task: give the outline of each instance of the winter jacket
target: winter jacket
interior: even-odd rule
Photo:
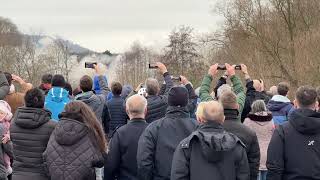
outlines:
[[[13,145],[14,160],[13,165],[13,180],[48,180],[43,162],[42,154],[45,150],[51,134],[55,127],[56,123],[50,119],[52,114],[47,110],[43,109],[32,108],[22,107],[17,109],[16,114],[13,120],[10,128],[11,138]]]
[[[122,88],[121,97],[124,99],[126,99],[129,94],[130,94],[133,89],[134,88],[130,85],[124,85]]]
[[[107,106],[110,114],[110,122],[108,123],[109,127],[109,132],[111,132],[112,133],[115,129],[124,125],[127,124],[128,117],[125,108],[125,100],[119,96],[114,96],[111,100],[107,102]]]
[[[51,118],[56,121],[60,120],[59,119],[58,115],[62,112],[63,112],[65,105],[70,102],[68,91],[63,88],[59,87],[54,87],[51,89],[50,90],[45,98],[45,108],[49,110],[52,113]]]
[[[293,106],[289,99],[287,97],[279,95],[274,95],[267,105],[268,109],[272,112],[273,118],[275,125],[279,125],[282,124],[288,120],[288,116],[290,111],[292,110]]]
[[[139,180],[170,180],[171,166],[172,158],[175,150],[180,141],[187,137],[196,129],[196,125],[193,120],[189,117],[189,113],[185,107],[175,107],[169,106],[166,114],[164,118],[157,120],[150,124],[145,130],[141,136],[139,140],[138,147],[137,159]]]
[[[0,72],[0,100],[3,100],[5,97],[9,92],[9,90],[10,88],[5,75],[3,74],[5,73]]]
[[[7,177],[9,174],[8,168],[11,168],[10,163],[9,165],[7,161],[6,163],[6,158],[10,158],[7,160],[13,159],[12,144],[12,142],[10,141],[5,144],[4,145],[1,141],[0,152],[0,180],[7,180]],[[5,134],[6,130],[5,126],[2,124],[0,124],[0,135],[1,135]]]
[[[103,158],[102,154],[98,148],[98,146],[93,134],[85,124],[83,123],[81,118],[74,119],[70,119],[62,115],[62,117],[49,140],[48,145],[43,155],[48,174],[52,180],[93,180],[96,178],[95,173],[95,167],[101,167],[101,163],[103,166]]]
[[[245,125],[249,128],[256,133],[258,139],[260,151],[260,165],[259,170],[263,170],[263,171],[267,170],[266,165],[267,155],[267,151],[273,132],[274,128],[274,124],[272,120],[272,116],[271,112],[259,112],[254,114],[250,113],[246,119],[245,118],[244,125]]]
[[[229,79],[231,79],[233,91],[237,96],[237,102],[239,105],[239,111],[240,113],[238,119],[240,123],[240,116],[244,106],[245,100],[245,95],[243,86],[239,77],[235,76],[233,76]],[[213,79],[212,76],[208,75],[206,75],[203,80],[201,86],[200,91],[200,95],[201,101],[210,101],[215,99],[210,95],[210,87]]]
[[[253,81],[251,80],[247,80],[246,87],[247,89],[245,101],[244,108],[241,114],[241,122],[245,121],[244,120],[251,111],[251,107],[254,101],[259,100],[264,100],[265,104],[268,104],[270,97],[264,92],[260,92],[256,91],[253,85]]]
[[[101,78],[103,78],[103,81],[107,84],[108,84],[108,80],[106,76],[101,76],[95,75],[93,81],[93,87],[96,94],[104,94],[106,93],[102,90],[106,87],[102,87],[101,84]]]
[[[260,162],[260,152],[259,145],[256,133],[244,125],[240,122],[238,120],[239,115],[238,110],[226,109],[224,111],[225,117],[225,121],[223,125],[223,126],[226,131],[231,133],[235,135],[245,144],[246,148],[247,156],[249,164],[250,170],[250,180],[256,180],[257,178]]]
[[[4,100],[9,104],[11,108],[11,111],[14,115],[18,107],[23,107],[25,103],[24,104],[24,99],[25,93],[29,90],[27,84],[25,83],[21,85],[22,87],[22,91],[20,92],[12,91],[14,92],[9,92],[9,93],[5,98]]]
[[[104,178],[107,180],[129,180],[127,179],[134,180],[139,180],[137,176],[137,154],[138,142],[140,137],[144,130],[148,125],[145,120],[141,119],[133,119],[128,122],[128,124],[123,126],[116,130],[116,131],[112,137],[111,141],[109,145],[109,151],[107,157],[105,161],[104,174]]]
[[[289,114],[289,121],[282,124],[277,127],[272,137],[268,150],[267,166],[268,170],[267,179],[270,180],[316,180],[320,179],[320,113],[307,109],[298,109]]]
[[[171,173],[171,180],[210,180],[214,179],[221,180],[248,180],[250,175],[248,162],[244,145],[239,139],[239,138],[232,134],[225,131],[221,125],[215,122],[210,122],[203,124],[193,133],[179,144],[174,154]]]

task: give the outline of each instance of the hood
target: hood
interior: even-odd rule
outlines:
[[[2,114],[5,116],[0,116],[0,122],[5,121],[11,121],[11,120],[13,116],[12,111],[11,113],[11,108],[10,106],[6,101],[0,100],[0,111],[4,113]]]
[[[35,108],[21,107],[22,108],[18,108],[15,114],[13,122],[18,126],[24,128],[30,129],[34,129],[39,127],[48,122],[51,118],[51,112],[49,111],[48,110]]]
[[[243,145],[239,138],[232,134],[225,131],[221,125],[215,122],[208,122],[208,123],[200,125],[198,131],[195,132],[195,136],[197,136],[200,142],[202,148],[202,152],[204,156],[208,159],[209,162],[217,162],[222,160],[224,155],[225,154],[234,149],[237,145],[239,143]]]
[[[271,111],[279,111],[287,106],[291,106],[292,105],[290,101],[288,102],[284,102],[280,101],[270,100],[267,106],[267,108]]]
[[[63,117],[59,122],[54,131],[54,135],[56,140],[58,144],[63,145],[69,146],[75,144],[79,141],[86,135],[88,134],[88,127],[83,123],[77,120],[70,119]]]
[[[248,114],[248,118],[252,120],[253,121],[262,122],[266,122],[271,121],[273,117],[271,112],[258,112],[256,113],[250,113]]]
[[[292,126],[298,131],[303,134],[320,134],[320,113],[309,109],[295,109],[297,110],[293,111],[292,112],[289,116],[289,121]]]
[[[188,111],[186,107],[169,106],[168,106],[166,114],[166,117],[173,117],[178,118],[176,117],[182,118],[186,118],[190,117],[190,113]]]
[[[47,99],[48,98],[55,102],[62,102],[64,100],[69,98],[69,94],[68,91],[63,88],[58,87],[54,87],[51,89],[50,90],[47,95]]]
[[[278,95],[274,95],[271,100],[274,101],[287,103],[291,103],[291,102],[286,96]]]
[[[98,103],[100,104],[100,100],[98,96],[96,95],[91,91],[83,93],[82,93],[76,96],[75,99],[76,100],[82,101],[83,102],[87,104],[91,104]]]

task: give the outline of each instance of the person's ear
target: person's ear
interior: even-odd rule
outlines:
[[[319,103],[320,102],[316,101],[315,106],[315,110],[318,111],[319,111]]]
[[[293,102],[295,110],[296,109],[298,109],[298,106],[299,108],[296,98]]]

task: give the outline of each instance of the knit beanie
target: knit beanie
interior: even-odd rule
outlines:
[[[187,106],[189,97],[188,92],[188,91],[185,87],[179,86],[175,87],[172,87],[169,92],[168,98],[168,102],[169,106],[178,106],[183,107]]]

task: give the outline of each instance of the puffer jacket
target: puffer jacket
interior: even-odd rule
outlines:
[[[22,107],[17,109],[16,114],[12,122],[10,129],[11,138],[13,145],[14,160],[13,165],[13,174],[12,179],[17,180],[48,180],[48,178],[44,167],[43,162],[42,154],[45,150],[51,134],[55,127],[56,123],[49,118],[51,118],[51,114],[48,110],[33,108]]]
[[[0,70],[0,100],[3,100],[5,97],[9,92],[10,88],[6,78],[4,74],[4,72],[3,74]]]
[[[250,113],[246,119],[245,118],[244,125],[245,125],[249,128],[256,133],[258,139],[260,150],[260,165],[259,170],[267,170],[266,166],[267,154],[267,150],[273,133],[274,127],[274,125],[271,112],[260,112],[256,113]]]
[[[82,121],[81,123],[81,117],[76,120],[67,118],[62,115],[62,117],[53,133],[49,140],[47,148],[43,155],[48,174],[52,180],[93,180],[96,178],[95,173],[95,167],[103,165],[103,159],[102,154],[97,147],[97,143],[92,132],[89,129]]]
[[[127,124],[128,117],[125,108],[125,102],[123,98],[118,95],[119,96],[113,96],[113,98],[107,102],[107,104],[109,111],[110,115],[109,130],[110,133],[113,133],[115,129]]]
[[[145,130],[139,139],[137,155],[138,173],[139,180],[170,180],[171,164],[173,155],[176,148],[180,141],[187,137],[195,130],[197,125],[190,117],[190,115],[186,107],[177,107],[169,106],[165,117],[154,122],[149,125]]]
[[[267,176],[267,180],[320,180],[320,113],[309,109],[295,109],[289,116],[289,120],[276,128],[271,139],[268,150],[267,165],[268,171]]]
[[[268,109],[272,112],[273,118],[275,125],[279,125],[284,123],[284,122],[288,121],[288,118],[289,114],[293,108],[293,106],[291,102],[287,97],[279,95],[274,95],[267,105]]]
[[[179,144],[175,152],[173,159],[171,174],[171,180],[210,180],[214,179],[221,180],[248,180],[250,175],[248,161],[246,156],[245,145],[234,135],[225,131],[221,125],[215,122],[207,122],[207,123],[200,125],[200,127],[188,137]]]
[[[60,120],[59,119],[59,117],[58,117],[61,112],[63,112],[65,105],[70,102],[69,94],[68,91],[63,88],[57,87],[53,87],[48,93],[45,99],[45,108],[49,110],[52,114],[51,118],[56,121]]]

